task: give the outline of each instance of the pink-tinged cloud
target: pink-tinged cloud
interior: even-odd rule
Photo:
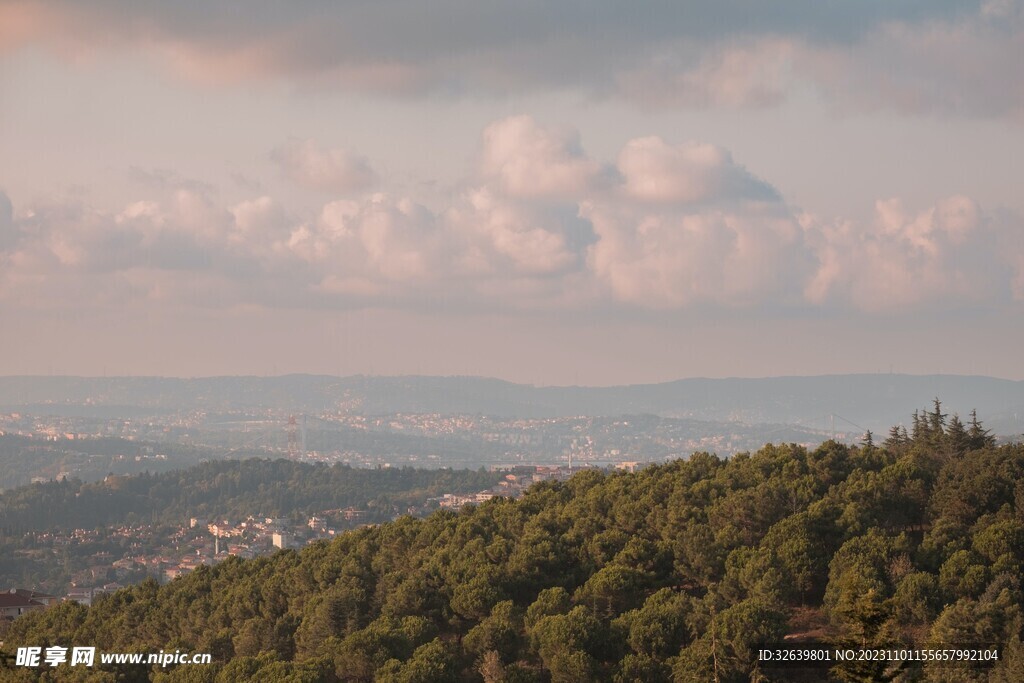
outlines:
[[[367,159],[346,149],[328,149],[319,146],[311,140],[293,140],[274,149],[271,154],[271,159],[290,180],[302,186],[333,193],[346,194],[367,189],[375,182],[376,176]]]
[[[541,126],[530,116],[514,116],[493,123],[484,130],[480,165],[482,174],[487,181],[495,183],[502,192],[513,197],[533,198],[552,197],[573,198],[585,194],[599,170],[595,163],[585,157],[575,133],[554,131]]]
[[[314,214],[294,214],[270,195],[224,204],[213,193],[177,186],[159,200],[140,199],[111,212],[64,200],[15,210],[0,192],[0,298],[6,305],[36,307],[110,305],[152,297],[185,305],[222,306],[352,307],[380,305],[415,308],[437,302],[483,309],[576,310],[606,307],[664,310],[703,308],[849,309],[880,314],[946,307],[1009,306],[1024,299],[1024,220],[1010,212],[987,212],[972,198],[954,195],[922,210],[910,210],[895,198],[877,202],[873,220],[823,219],[792,208],[773,187],[738,164],[726,149],[706,143],[673,144],[652,136],[627,141],[612,164],[591,160],[571,133],[555,133],[524,116],[489,125],[482,140],[479,167],[445,205],[429,207],[403,196],[349,191],[349,197],[327,200]]]
[[[319,252],[327,256],[330,272],[359,270],[391,282],[412,283],[433,281],[440,273],[436,266],[438,247],[433,215],[423,207],[407,199],[394,200],[382,193],[360,202],[332,202],[324,207],[318,224]],[[293,240],[292,245],[302,247]]]
[[[811,271],[813,257],[803,242],[801,229],[786,212],[762,207],[685,211],[633,206],[627,207],[595,203],[582,206],[582,215],[592,222],[598,239],[589,249],[588,265],[597,279],[604,284],[614,300],[642,308],[679,309],[697,305],[744,307],[760,304],[791,305],[798,303],[801,281]]]
[[[571,249],[556,217],[541,207],[503,197],[491,189],[485,187],[468,191],[465,197],[445,213],[444,220],[453,243],[463,245],[459,258],[459,266],[471,273],[498,273],[505,272],[541,275],[562,272],[579,262],[578,254]]]
[[[624,180],[624,190],[628,197],[644,202],[672,204],[724,202],[728,203],[747,200],[774,201],[779,197],[773,188],[734,163],[728,151],[720,147],[704,143],[691,143],[671,146],[656,136],[632,140],[627,143],[619,155],[617,167]]]
[[[843,303],[868,312],[898,311],[919,308],[955,308],[961,306],[1001,306],[1015,296],[1014,283],[1020,276],[1021,241],[1018,237],[1023,224],[1007,216],[998,219],[986,215],[975,201],[967,197],[953,196],[942,200],[932,207],[916,212],[908,211],[897,198],[876,202],[875,219],[865,225],[845,220],[828,223],[807,219],[808,239],[814,244],[820,263],[818,270],[807,282],[805,292],[809,303],[821,305]]]

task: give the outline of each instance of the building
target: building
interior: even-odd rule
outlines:
[[[43,610],[52,603],[28,597],[37,593],[29,590],[12,588],[8,592],[0,593],[0,618],[11,620],[31,611]],[[42,598],[57,601],[57,597],[39,593]]]
[[[60,602],[60,598],[56,596],[33,590],[25,589],[11,589],[17,594],[21,596],[41,603],[47,607],[52,606]]]
[[[343,510],[343,514],[344,518],[348,521],[359,520],[365,517],[367,511],[357,510],[351,506]]]
[[[91,606],[94,595],[94,591],[90,588],[84,589],[75,589],[68,592],[66,596],[66,600],[75,602],[87,606]]]

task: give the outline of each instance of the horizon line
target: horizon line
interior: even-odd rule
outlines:
[[[0,380],[138,380],[190,381],[244,379],[272,380],[303,377],[341,380],[358,379],[380,380],[399,379],[466,380],[494,381],[517,386],[541,389],[606,389],[630,387],[658,386],[691,381],[710,381],[715,382],[736,381],[800,380],[839,378],[862,378],[871,377],[983,379],[1014,383],[1024,382],[1024,379],[1017,379],[979,374],[937,373],[924,374],[895,372],[884,372],[825,373],[821,374],[799,375],[731,376],[712,377],[708,376],[681,377],[664,381],[591,385],[581,384],[542,384],[514,381],[487,375],[372,374],[360,373],[341,375],[322,373],[297,372],[268,375],[247,374],[197,375],[192,376],[139,374],[117,375],[36,374],[0,375]]]

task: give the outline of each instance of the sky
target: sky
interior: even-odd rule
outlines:
[[[1024,380],[1024,0],[864,2],[807,0],[688,2],[410,0],[267,2],[0,0],[0,374],[152,375],[187,376],[283,373],[481,375],[527,383],[598,385],[656,382],[686,377],[767,376],[875,372],[980,374]]]

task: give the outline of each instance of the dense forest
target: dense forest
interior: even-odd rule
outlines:
[[[15,620],[4,639],[8,653],[19,645],[92,644],[103,650],[212,652],[214,665],[88,671],[90,681],[465,681],[800,681],[1024,681],[1024,593],[1020,582],[1024,553],[1024,445],[997,445],[979,422],[944,415],[938,400],[933,409],[915,415],[911,429],[894,428],[880,444],[869,432],[858,447],[828,442],[811,451],[795,445],[772,445],[725,460],[704,453],[632,474],[584,471],[566,483],[535,484],[521,500],[498,499],[454,513],[441,510],[424,519],[406,517],[295,551],[250,561],[229,560],[160,587],[150,581],[118,592],[87,608],[71,603]],[[760,668],[757,646],[786,638],[851,647],[971,644],[1000,646],[1000,661],[987,670],[954,665],[859,662],[813,671]],[[46,673],[50,680],[85,680],[86,669],[65,666]],[[41,671],[15,669],[4,680],[37,680]]]

